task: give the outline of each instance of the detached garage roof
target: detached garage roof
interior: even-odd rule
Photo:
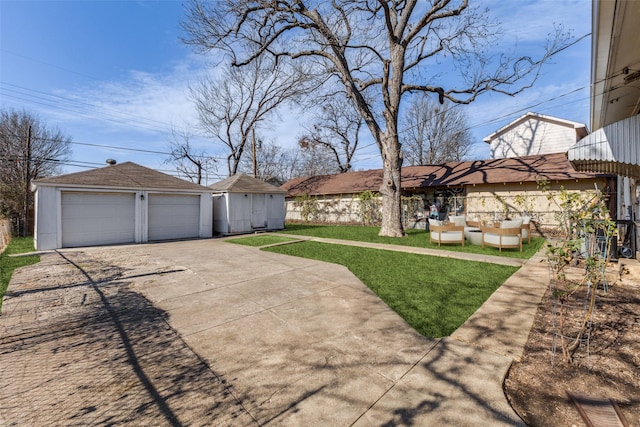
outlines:
[[[510,182],[535,182],[541,178],[553,181],[596,178],[598,174],[578,172],[572,167],[564,153],[461,162],[450,162],[440,165],[402,167],[402,189],[413,189],[480,184],[490,184]],[[378,191],[382,182],[382,169],[293,179],[281,186],[288,191],[287,196],[333,194],[348,194],[366,191]]]
[[[249,176],[242,173],[231,176],[223,180],[213,184],[208,187],[211,190],[215,192],[240,193],[260,193],[285,194],[286,190]]]
[[[196,192],[210,191],[207,187],[159,172],[132,162],[123,163],[92,170],[79,172],[32,181],[35,186],[39,185],[65,187],[111,188],[128,189],[163,190],[198,191]]]

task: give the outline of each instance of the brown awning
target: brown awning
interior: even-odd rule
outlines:
[[[640,115],[636,115],[601,128],[582,139],[568,150],[568,159],[576,171],[622,175],[640,180]]]

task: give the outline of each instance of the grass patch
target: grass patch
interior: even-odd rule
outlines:
[[[271,252],[314,259],[344,265],[417,331],[424,336],[435,338],[448,336],[467,320],[502,283],[519,268],[461,260],[373,249],[322,243],[309,241],[290,245],[276,246],[263,249]]]
[[[34,251],[33,238],[29,237],[15,237],[14,236],[5,250],[0,256],[0,311],[2,306],[2,299],[4,296],[14,270],[18,268],[36,263],[40,261],[40,257],[36,255],[14,257],[9,255],[21,254]]]
[[[295,224],[286,224],[286,229],[281,232],[307,236],[387,244],[445,250],[460,252],[499,256],[523,259],[530,259],[540,248],[546,239],[539,237],[532,237],[531,243],[524,243],[522,252],[517,249],[503,249],[501,253],[498,248],[488,247],[483,248],[478,245],[467,244],[463,247],[459,245],[438,245],[429,243],[429,232],[422,229],[411,229],[405,230],[407,235],[401,238],[378,236],[380,228],[367,226],[325,225]]]
[[[265,246],[274,244],[290,242],[297,240],[295,239],[281,236],[271,235],[258,235],[254,236],[242,237],[231,239],[226,240],[227,242],[239,244],[248,246],[257,247]]]

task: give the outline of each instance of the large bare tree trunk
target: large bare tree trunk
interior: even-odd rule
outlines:
[[[391,38],[390,45],[391,60],[384,63],[383,72],[382,96],[385,106],[383,114],[386,125],[386,130],[382,135],[382,140],[380,146],[383,164],[383,180],[380,191],[382,198],[382,225],[379,236],[400,237],[405,235],[402,223],[401,202],[402,191],[401,184],[401,175],[402,161],[401,146],[398,139],[398,114],[402,91],[402,74],[394,70],[404,70],[405,47]]]
[[[380,189],[380,193],[382,197],[382,216],[383,220],[379,236],[399,237],[404,236],[404,229],[402,224],[401,205],[401,175],[402,159],[398,143],[393,136],[385,135],[382,150],[383,164],[383,181]]]

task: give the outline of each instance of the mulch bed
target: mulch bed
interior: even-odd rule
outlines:
[[[576,353],[573,364],[566,364],[554,327],[554,317],[557,310],[549,297],[549,290],[540,305],[522,359],[514,363],[505,381],[505,393],[516,411],[529,426],[581,426],[585,424],[567,393],[588,396],[599,399],[611,399],[616,402],[630,426],[640,426],[640,274],[626,270],[621,280],[610,286],[606,293],[598,291],[592,331],[588,344],[584,342]],[[578,291],[568,303],[577,313],[583,309],[585,294]]]

